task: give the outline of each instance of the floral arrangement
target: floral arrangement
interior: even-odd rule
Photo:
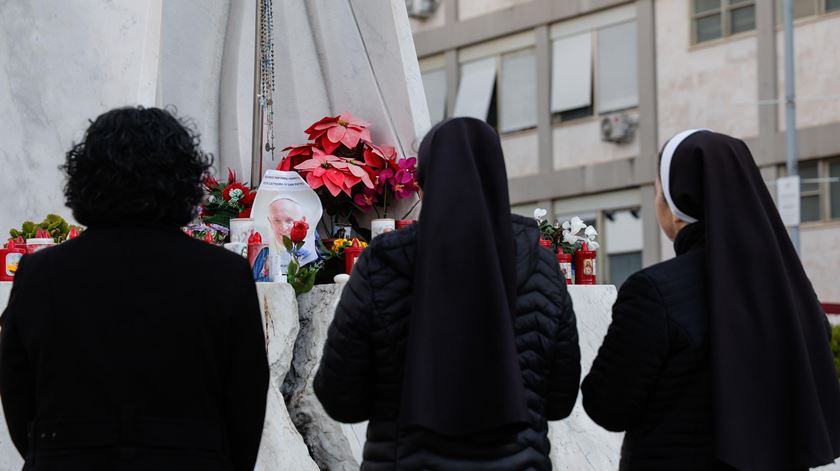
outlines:
[[[216,245],[222,245],[228,237],[230,231],[228,227],[223,226],[216,224],[206,224],[202,222],[195,223],[191,223],[182,230],[188,235],[196,239],[202,240],[208,243]]]
[[[210,175],[206,176],[203,182],[206,195],[200,207],[199,219],[205,224],[230,228],[230,218],[250,218],[251,209],[257,194],[256,189],[250,187],[248,183],[238,181],[235,171],[228,169],[228,181],[218,181]]]
[[[555,220],[553,224],[549,223],[545,217],[547,213],[546,209],[538,208],[534,211],[534,218],[538,223],[542,239],[552,241],[555,249],[561,249],[564,253],[571,254],[581,249],[584,242],[590,250],[596,251],[600,246],[596,239],[598,234],[593,226],[588,226],[578,217],[573,217],[570,221],[566,221],[560,224],[559,220]]]
[[[304,130],[310,139],[306,144],[284,148],[288,153],[277,168],[283,171],[297,171],[318,194],[328,215],[351,222],[358,227],[356,216],[375,210],[378,217],[387,217],[389,206],[393,201],[413,197],[419,190],[417,175],[417,158],[399,159],[395,147],[375,145],[372,141],[368,123],[348,113],[343,113],[337,116],[324,117]]]
[[[49,214],[43,221],[37,224],[31,221],[27,221],[23,223],[20,229],[10,229],[10,240],[19,245],[25,244],[25,239],[36,238],[51,238],[57,243],[63,242],[80,234],[83,230],[82,226],[72,225],[60,216],[53,214]]]
[[[309,225],[304,221],[295,221],[288,237],[283,235],[283,242],[286,249],[291,255],[292,259],[288,265],[287,278],[287,282],[293,286],[297,295],[305,293],[309,291],[313,288],[315,282],[316,276],[321,268],[321,263],[317,262],[302,266],[300,262],[301,252],[304,246],[307,233],[309,229]]]
[[[367,243],[356,238],[352,239],[345,239],[335,239],[331,248],[330,252],[332,256],[342,257],[346,248],[355,246],[358,247],[365,248],[369,245]]]

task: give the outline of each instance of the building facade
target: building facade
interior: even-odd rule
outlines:
[[[528,216],[538,206],[562,220],[577,214],[598,228],[603,246],[598,265],[601,282],[620,284],[631,272],[674,255],[670,242],[660,232],[655,219],[654,188],[658,151],[667,139],[684,128],[706,127],[744,139],[752,150],[772,191],[785,161],[781,13],[771,0],[407,0],[432,122],[452,116],[471,116],[486,120],[498,129],[506,156],[514,211]],[[800,173],[802,177],[802,258],[822,302],[840,302],[840,113],[840,50],[829,45],[840,44],[840,0],[794,0]]]

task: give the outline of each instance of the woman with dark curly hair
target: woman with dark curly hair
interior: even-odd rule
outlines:
[[[29,470],[237,470],[254,469],[263,426],[268,376],[261,316],[255,286],[247,263],[241,257],[186,236],[179,228],[192,219],[202,195],[201,181],[210,167],[211,158],[200,150],[198,136],[165,110],[137,108],[114,109],[96,118],[81,141],[67,153],[65,195],[77,221],[90,227],[79,238],[22,258],[8,305],[0,320],[0,392],[10,433]],[[213,279],[212,295],[207,293],[208,273]]]

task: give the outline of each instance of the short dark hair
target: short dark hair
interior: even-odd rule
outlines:
[[[212,155],[204,153],[200,148],[199,135],[188,125],[177,118],[170,111],[157,108],[128,107],[111,110],[97,117],[88,128],[82,142],[75,144],[66,154],[66,162],[61,168],[68,177],[64,190],[66,203],[79,223],[89,226],[123,222],[138,222],[181,227],[191,221],[203,196],[202,181],[212,164]]]

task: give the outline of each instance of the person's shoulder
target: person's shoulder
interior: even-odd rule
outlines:
[[[690,284],[695,284],[705,277],[705,251],[698,250],[657,263],[646,268],[637,273],[638,276],[646,278],[653,284],[661,288],[669,288],[675,285]]]
[[[417,238],[417,232],[419,227],[419,223],[415,223],[403,229],[382,234],[377,237],[370,242],[369,248],[372,253],[378,253],[389,252],[403,249],[416,244]]]
[[[511,222],[514,230],[514,234],[532,231],[540,229],[535,219],[523,216],[516,214],[511,214]]]

